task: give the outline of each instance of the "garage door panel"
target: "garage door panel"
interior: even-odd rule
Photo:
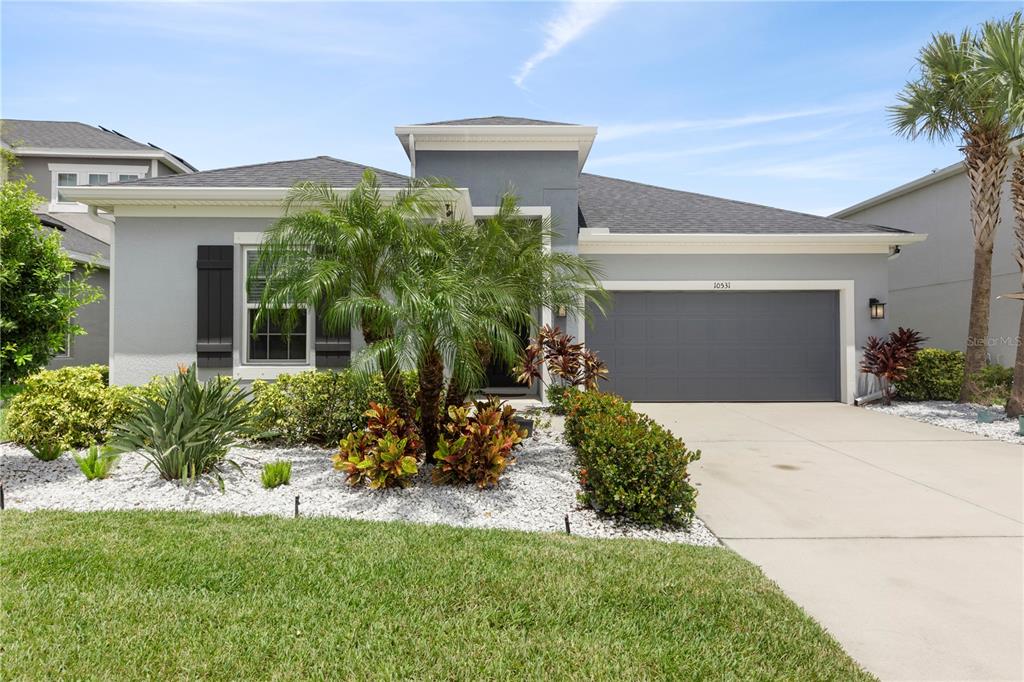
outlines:
[[[608,388],[632,400],[669,401],[762,401],[839,400],[838,296],[836,292],[758,292],[615,292],[606,321],[597,313],[587,332],[587,345],[598,352],[609,365]]]

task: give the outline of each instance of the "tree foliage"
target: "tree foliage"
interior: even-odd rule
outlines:
[[[0,337],[0,381],[9,384],[45,366],[47,362],[64,348],[68,334],[77,335],[85,331],[73,322],[76,308],[101,298],[100,290],[86,282],[87,277],[71,277],[75,263],[62,251],[60,233],[43,228],[33,209],[44,200],[28,188],[25,180],[3,182],[0,198]]]

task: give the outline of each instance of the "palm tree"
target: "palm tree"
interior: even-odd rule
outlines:
[[[393,337],[396,321],[389,301],[394,298],[399,274],[403,271],[421,227],[442,213],[445,184],[434,180],[412,181],[410,187],[384,199],[374,171],[367,169],[358,185],[344,196],[325,183],[299,182],[286,197],[283,217],[268,230],[249,284],[256,276],[265,281],[255,321],[257,325],[269,317],[281,323],[285,330],[293,329],[302,315],[299,305],[316,308],[327,333],[342,334],[358,325],[368,346]],[[411,417],[411,409],[397,362],[383,356],[380,366],[391,401],[405,419]]]
[[[994,82],[998,91],[1004,96],[1010,122],[1018,132],[1024,127],[1024,18],[1019,10],[1009,20],[988,22],[983,26],[981,34],[979,68],[983,76]],[[1018,140],[1010,179],[1011,197],[1015,219],[1015,257],[1021,272],[1021,283],[1024,290],[1024,140]],[[1012,417],[1024,414],[1024,309],[1022,307],[1011,395],[1006,407],[1007,415]]]
[[[897,134],[912,139],[920,137],[942,141],[957,140],[961,142],[971,189],[971,219],[975,246],[971,303],[966,348],[965,375],[959,400],[966,402],[975,399],[979,392],[975,376],[985,366],[991,295],[991,264],[995,233],[1000,217],[1000,198],[1009,158],[1009,142],[1014,125],[1002,82],[985,76],[979,66],[982,52],[980,38],[967,29],[959,37],[945,33],[934,35],[918,56],[919,77],[906,85],[898,97],[899,103],[889,108],[892,127]]]
[[[608,295],[599,284],[600,268],[590,260],[573,253],[552,250],[549,245],[559,236],[549,220],[522,215],[516,194],[508,192],[502,196],[497,213],[478,222],[475,229],[465,231],[461,251],[472,277],[488,277],[492,273],[501,273],[503,286],[514,288],[520,308],[517,312],[564,309],[565,313],[585,317],[588,302],[594,302],[601,310]],[[467,386],[453,380],[449,385],[447,404],[461,404],[468,393],[479,386]],[[477,349],[482,366],[486,367],[495,360],[489,346],[483,342]],[[536,326],[536,318],[531,314],[527,318],[529,324],[520,328],[529,330]],[[521,359],[522,348],[515,360]]]

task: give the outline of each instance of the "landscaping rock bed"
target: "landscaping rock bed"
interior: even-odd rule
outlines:
[[[1018,434],[1019,425],[1017,419],[1007,419],[1002,408],[994,407],[984,408],[978,405],[962,404],[946,401],[924,401],[922,402],[901,402],[886,406],[880,404],[867,406],[867,408],[912,419],[923,422],[1012,443],[1024,444],[1024,437]],[[996,420],[992,423],[977,423],[977,415],[980,409],[987,409],[996,413]]]
[[[153,469],[144,469],[145,460],[134,452],[124,455],[110,479],[87,482],[69,453],[50,463],[37,460],[26,450],[10,443],[0,444],[0,477],[3,481],[7,507],[26,510],[57,509],[81,511],[104,510],[182,510],[259,515],[293,516],[296,494],[300,499],[301,516],[331,516],[370,520],[396,520],[467,527],[565,532],[565,514],[569,515],[572,534],[599,538],[628,537],[701,545],[717,545],[717,538],[696,518],[689,530],[663,530],[633,526],[598,517],[592,510],[580,507],[576,500],[578,485],[572,470],[575,457],[556,430],[539,428],[516,454],[517,462],[509,467],[496,489],[480,491],[474,488],[431,485],[429,468],[421,470],[411,488],[385,491],[349,488],[342,473],[333,469],[329,450],[313,448],[241,447],[232,449],[229,456],[243,469],[226,468],[224,494],[210,479],[190,486],[161,480]],[[268,491],[259,484],[262,464],[281,459],[293,461],[291,483]]]

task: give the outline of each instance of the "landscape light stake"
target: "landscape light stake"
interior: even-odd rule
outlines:
[[[294,514],[295,518],[299,518],[299,497],[297,494],[295,497],[295,509]]]
[[[3,485],[4,484],[0,483],[0,510],[3,510],[5,506],[4,499],[4,492]]]
[[[565,528],[566,535],[571,534],[569,515],[567,513],[564,518]]]

